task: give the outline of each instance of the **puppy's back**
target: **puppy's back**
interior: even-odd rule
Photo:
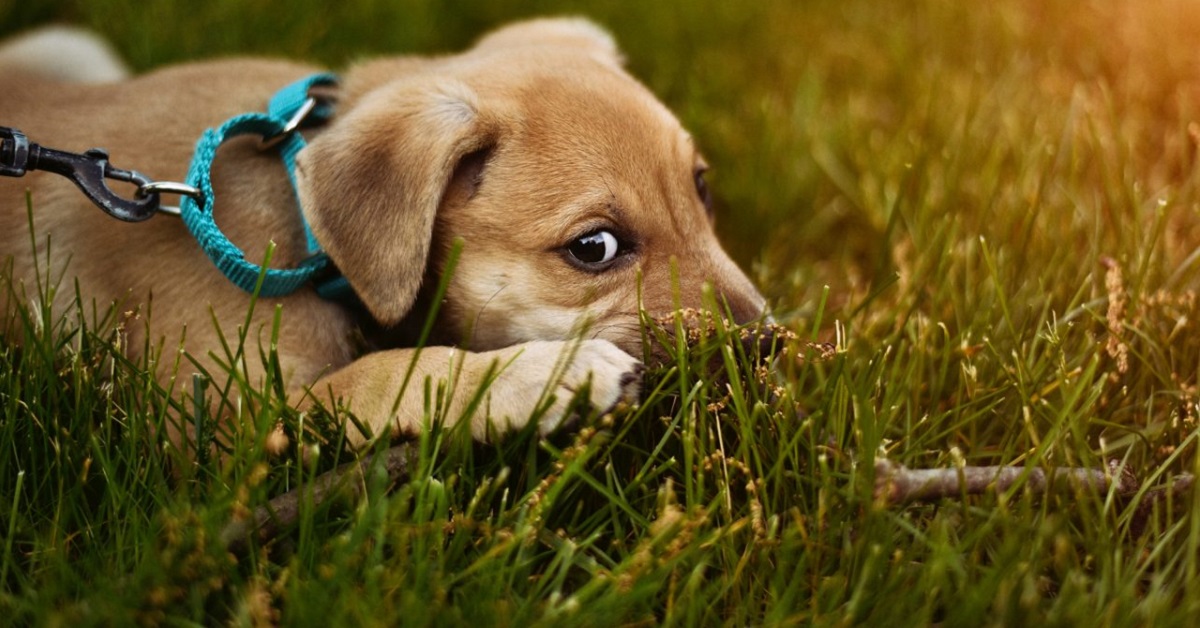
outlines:
[[[0,44],[0,76],[31,75],[63,82],[88,83],[102,83],[120,81],[130,76],[128,68],[108,43],[90,31],[66,26],[50,26],[21,35]]]

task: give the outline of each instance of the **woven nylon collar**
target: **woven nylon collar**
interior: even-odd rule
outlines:
[[[199,198],[187,196],[181,199],[180,212],[184,223],[215,266],[233,283],[247,292],[254,293],[261,275],[263,281],[257,293],[266,296],[283,296],[294,292],[310,281],[322,297],[330,299],[348,298],[353,294],[346,279],[334,271],[332,263],[322,251],[300,209],[298,198],[296,208],[305,232],[308,257],[296,267],[288,269],[264,268],[247,260],[243,252],[226,237],[214,221],[213,210],[215,199],[211,178],[211,169],[219,146],[234,137],[248,134],[259,135],[278,150],[294,190],[296,186],[295,169],[296,156],[306,145],[296,128],[302,120],[325,121],[333,114],[331,104],[309,98],[311,87],[336,84],[336,77],[331,74],[315,74],[282,88],[270,100],[266,113],[247,113],[230,118],[217,128],[206,130],[197,144],[186,182],[200,191]]]

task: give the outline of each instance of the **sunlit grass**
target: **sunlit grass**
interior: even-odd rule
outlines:
[[[230,553],[219,536],[229,522],[350,457],[333,444],[306,458],[301,437],[283,457],[269,458],[254,429],[230,441],[231,454],[194,464],[161,436],[169,422],[196,418],[157,388],[146,363],[129,364],[113,351],[116,322],[103,303],[49,312],[33,286],[4,326],[0,371],[0,614],[22,624],[71,621],[510,624],[789,623],[1189,625],[1200,609],[1200,524],[1190,492],[1144,511],[1139,497],[1067,492],[1041,496],[1022,489],[919,506],[883,507],[872,496],[876,456],[916,467],[1009,464],[1097,467],[1119,460],[1151,488],[1196,468],[1200,305],[1196,292],[1200,218],[1196,180],[1199,9],[1182,0],[953,2],[493,3],[455,11],[431,2],[260,3],[214,2],[192,6],[126,2],[3,3],[0,31],[59,17],[91,25],[114,39],[137,68],[233,52],[279,54],[337,65],[371,53],[452,51],[506,19],[541,13],[587,13],[614,31],[636,73],[680,115],[712,162],[721,237],[772,299],[777,317],[798,336],[769,374],[721,330],[649,374],[644,403],[546,444],[525,433],[493,446],[472,446],[457,432],[436,430],[414,443],[410,478],[396,486],[368,472],[362,499],[303,505],[298,522],[273,541]],[[306,429],[273,382],[251,385],[234,371],[207,374],[204,394],[236,402],[247,425]],[[231,333],[230,363],[273,356]],[[73,292],[45,268],[45,288]],[[173,348],[149,345],[145,354],[173,358]],[[194,387],[186,361],[176,386]],[[809,340],[837,345],[828,356]]]

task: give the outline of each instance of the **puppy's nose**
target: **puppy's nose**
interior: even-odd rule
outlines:
[[[740,292],[724,292],[722,296],[729,313],[733,318],[733,323],[741,327],[741,340],[746,356],[756,361],[769,359],[775,349],[776,339],[774,321],[766,309],[762,298],[756,291],[751,294]]]
[[[742,330],[741,343],[746,356],[754,361],[766,361],[772,358],[779,348],[777,343],[782,340],[776,333],[774,325],[769,317],[765,317],[760,323],[747,326]]]

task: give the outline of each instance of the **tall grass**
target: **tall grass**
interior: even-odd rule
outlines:
[[[429,2],[151,4],[106,0],[99,2],[0,3],[0,29],[11,31],[56,18],[90,25],[113,38],[138,69],[220,53],[277,53],[339,65],[369,53],[452,50],[504,20],[534,13],[588,13],[615,32],[635,72],[685,120],[713,162],[721,237],[773,300],[777,314],[799,337],[768,373],[720,328],[648,375],[644,402],[549,443],[523,433],[494,446],[473,446],[460,434],[435,429],[414,443],[410,477],[394,486],[379,467],[365,476],[362,498],[301,504],[301,517],[273,541],[230,552],[220,535],[229,522],[353,456],[333,445],[272,459],[251,435],[232,442],[233,455],[192,464],[161,436],[171,421],[196,421],[195,408],[176,406],[140,365],[122,360],[116,319],[103,303],[50,312],[37,290],[70,290],[50,268],[6,324],[0,354],[0,616],[12,622],[544,624],[790,624],[794,623],[1191,625],[1200,610],[1200,520],[1189,492],[1147,510],[1144,497],[1069,491],[1040,495],[1024,488],[918,506],[885,507],[872,496],[874,459],[883,456],[913,467],[1001,464],[1100,467],[1116,459],[1152,488],[1196,467],[1200,228],[1196,179],[1199,9],[1183,0],[919,2],[494,3],[445,7]],[[272,383],[251,386],[233,369],[193,381],[184,361],[177,382],[238,405],[243,422],[306,429]],[[229,362],[274,359],[230,330]],[[167,360],[173,348],[149,346],[146,355]],[[810,340],[834,343],[825,357]],[[26,211],[8,198],[1,211]]]

